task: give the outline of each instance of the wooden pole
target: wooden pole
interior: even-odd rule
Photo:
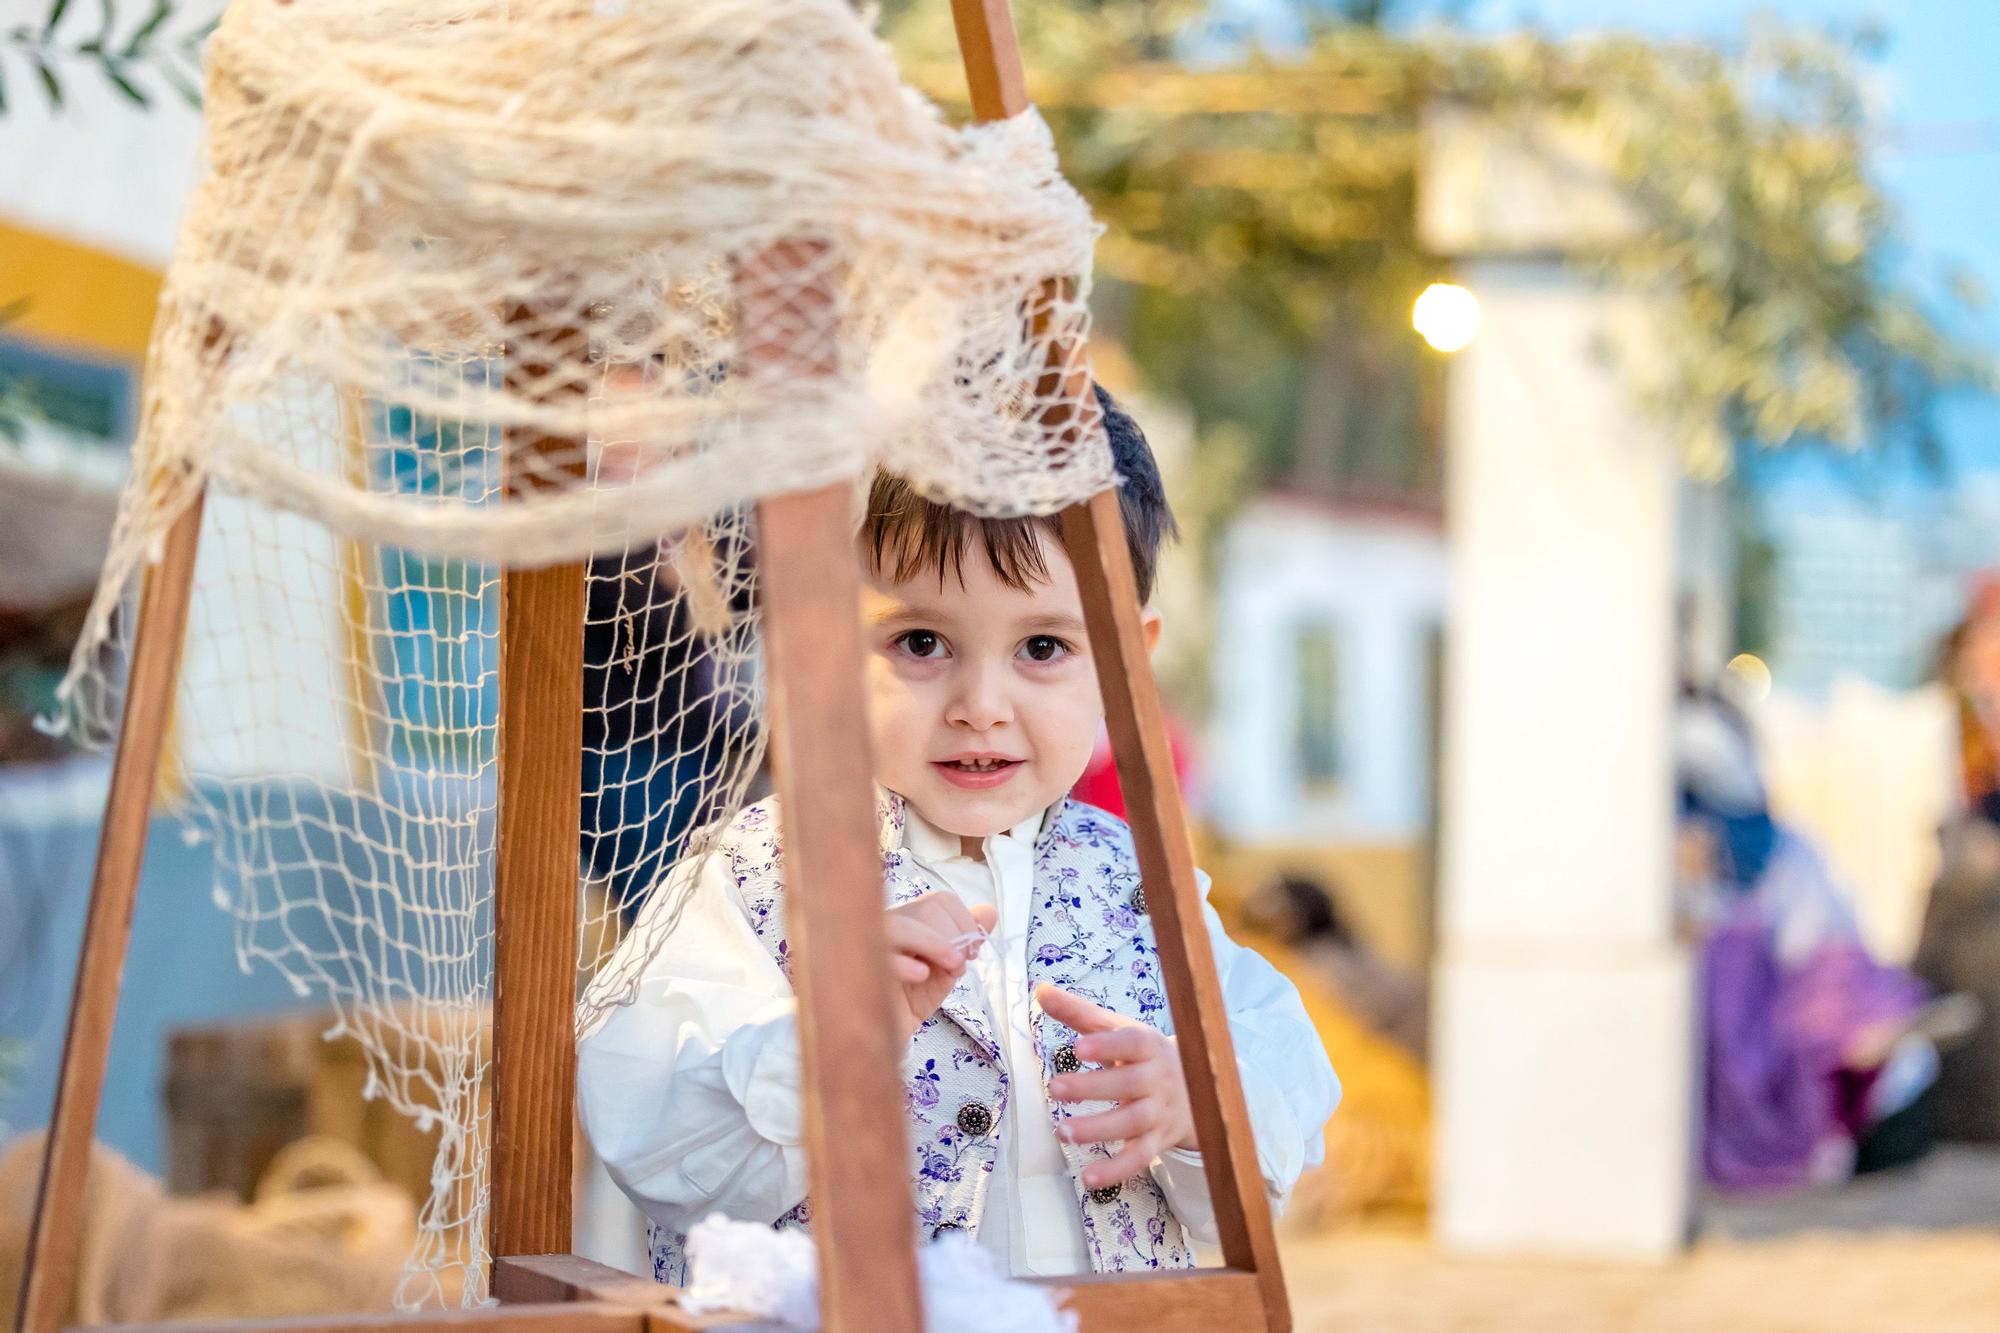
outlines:
[[[764,606],[774,773],[780,799],[792,964],[803,1057],[809,1185],[820,1264],[822,1327],[856,1333],[915,1333],[923,1327],[915,1263],[916,1232],[901,1074],[904,1046],[896,1037],[878,834],[862,679],[863,657],[849,490],[839,486],[759,504],[759,576]]]
[[[1140,604],[1115,490],[1063,511],[1064,544],[1075,568],[1143,883],[1167,890],[1146,894],[1226,1265],[1255,1273],[1265,1326],[1277,1333],[1292,1327],[1268,1197],[1265,1193],[1194,872],[1191,843],[1140,617]],[[1028,109],[1024,71],[1007,0],[953,0],[953,14],[976,118],[985,121],[1009,117]],[[1064,403],[1083,400],[1081,358],[1057,348],[1039,390],[1061,389]]]
[[[17,1325],[25,1333],[54,1333],[63,1324],[75,1282],[81,1246],[87,1172],[157,782],[185,638],[204,503],[199,491],[169,528],[161,561],[145,572],[135,627],[131,663],[55,1097],[26,1254]]]
[[[801,1042],[809,1189],[820,1268],[822,1327],[852,1333],[917,1333],[923,1326],[915,1257],[917,1242],[901,1072],[904,1046],[897,1038],[863,675],[859,575],[849,486],[839,485],[763,501],[757,507],[758,577],[763,610],[773,771],[780,800],[791,964]],[[745,259],[736,281],[742,326],[751,340],[741,351],[745,376],[793,380],[834,375],[836,298],[822,243],[794,240]]]
[[[498,834],[496,864],[490,1254],[497,1256],[568,1253],[572,1244],[575,1075],[574,1021],[577,954],[582,762],[584,565],[571,563],[539,569],[505,569],[501,575]],[[528,438],[508,444],[509,483],[517,492],[581,476],[586,455],[581,440]],[[522,340],[509,348],[508,379],[515,385],[532,385],[548,372]],[[516,331],[531,327],[531,314],[517,310],[511,321]],[[554,337],[573,342],[585,335],[571,331]]]

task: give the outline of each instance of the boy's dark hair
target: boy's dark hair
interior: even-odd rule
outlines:
[[[1037,536],[1043,532],[1060,542],[1060,522],[1056,515],[1009,518],[983,518],[925,499],[900,478],[879,472],[873,483],[860,540],[872,570],[899,583],[935,570],[941,582],[948,572],[963,581],[963,559],[976,538],[996,574],[1007,586],[1021,591],[1049,576]],[[1094,387],[1120,483],[1118,497],[1141,604],[1151,599],[1161,545],[1178,534],[1155,459],[1140,427],[1101,386]]]

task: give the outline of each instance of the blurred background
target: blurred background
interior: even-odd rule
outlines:
[[[1983,295],[2000,277],[2000,19],[1986,2],[1418,0],[1016,0],[1032,96],[1054,129],[1064,167],[1102,220],[1093,361],[1159,451],[1186,538],[1163,575],[1163,682],[1218,904],[1299,982],[1347,1088],[1323,1168],[1302,1183],[1283,1224],[1302,1328],[1972,1330],[2000,1298],[2000,329]],[[133,430],[144,346],[198,149],[199,56],[214,0],[8,0],[0,73],[0,1130],[29,1131],[47,1119],[105,769],[39,732],[101,560]],[[278,975],[237,969],[207,847],[177,837],[170,781],[150,850],[100,1128],[108,1182],[92,1231],[188,1256],[240,1244],[265,1261],[175,1283],[108,1261],[86,1267],[83,1319],[355,1307],[386,1301],[428,1180],[427,1135],[360,1096],[366,1072]],[[881,24],[911,80],[957,117],[966,113],[947,5],[896,0]],[[23,1139],[0,1151],[0,1290],[12,1285],[34,1164]],[[642,1262],[631,1217],[593,1176],[580,1246],[626,1267]],[[1094,770],[1084,794],[1115,806],[1115,779]]]

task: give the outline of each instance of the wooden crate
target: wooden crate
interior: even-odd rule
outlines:
[[[390,1181],[420,1202],[430,1194],[432,1165],[441,1133],[435,1126],[424,1130],[381,1098],[364,1098],[368,1075],[364,1049],[352,1036],[324,1040],[334,1016],[318,1011],[184,1029],[170,1034],[165,1092],[169,1190],[182,1195],[221,1190],[247,1201],[278,1150],[306,1135],[327,1135],[357,1146]],[[399,1021],[405,1031],[422,1031],[421,1012],[412,1010]],[[482,1018],[482,1046],[491,1039]]]

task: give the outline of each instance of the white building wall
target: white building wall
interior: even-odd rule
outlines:
[[[39,84],[30,78],[9,79],[7,111],[0,118],[0,217],[15,225],[58,236],[152,268],[164,268],[172,252],[182,208],[197,171],[201,114],[172,92],[162,93],[146,111],[136,108],[89,63],[79,60],[64,66],[64,105],[52,109]]]
[[[336,777],[346,771],[339,747],[349,728],[344,654],[349,647],[337,620],[341,599],[337,545],[324,528],[214,493],[209,502],[182,674],[185,684],[173,732],[185,766],[208,775]],[[199,167],[201,113],[165,89],[147,110],[136,109],[89,64],[79,61],[62,72],[64,106],[52,110],[38,85],[23,80],[0,122],[0,219],[155,269],[166,268]]]
[[[1241,842],[1408,841],[1423,836],[1429,811],[1426,769],[1430,632],[1442,621],[1445,585],[1444,543],[1434,524],[1273,496],[1254,501],[1233,525],[1224,543],[1215,608],[1214,717],[1210,744],[1210,810],[1219,832]],[[1337,795],[1315,799],[1302,788],[1296,727],[1300,704],[1294,637],[1301,626],[1318,623],[1332,627],[1336,644],[1339,730],[1343,738],[1345,775]]]
[[[1595,350],[1607,321],[1638,316],[1556,261],[1496,259],[1460,266],[1485,311],[1480,337],[1452,368],[1447,452],[1452,594],[1441,827],[1442,947],[1435,1045],[1438,1101],[1436,1227],[1457,1249],[1664,1257],[1684,1243],[1691,1204],[1694,1055],[1693,975],[1672,925],[1670,712],[1674,659],[1676,457],[1641,418]]]
[[[1664,1259],[1685,1244],[1693,1204],[1696,1052],[1693,970],[1673,928],[1670,714],[1674,676],[1678,457],[1626,388],[1657,333],[1642,305],[1559,258],[1625,231],[1630,212],[1597,164],[1599,146],[1561,122],[1498,125],[1470,111],[1441,105],[1430,119],[1419,201],[1421,235],[1436,254],[1461,257],[1455,276],[1480,299],[1484,323],[1451,367],[1446,414],[1447,515],[1452,583],[1440,824],[1441,942],[1435,1022],[1437,1236],[1454,1249]]]

